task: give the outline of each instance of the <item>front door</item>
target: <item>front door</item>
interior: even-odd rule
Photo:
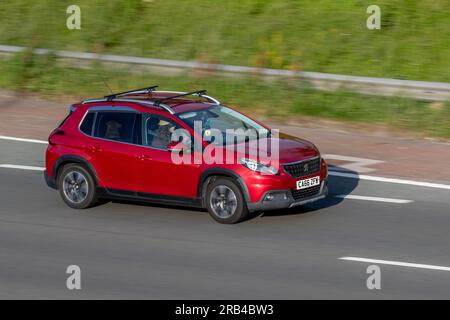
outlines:
[[[167,146],[171,140],[171,135],[174,130],[181,128],[176,122],[164,116],[153,114],[142,114],[142,147],[138,156],[139,161],[138,180],[138,191],[142,193],[193,198],[197,198],[198,185],[200,174],[200,165],[192,163],[187,163],[177,164],[172,161],[172,153],[167,150]]]

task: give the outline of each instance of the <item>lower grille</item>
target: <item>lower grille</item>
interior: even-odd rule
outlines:
[[[291,189],[292,193],[292,198],[293,196],[294,200],[299,200],[304,199],[318,195],[320,191],[321,185],[317,185],[319,186],[315,186],[299,190],[293,189]]]

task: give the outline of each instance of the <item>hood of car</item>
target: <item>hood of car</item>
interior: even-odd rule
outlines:
[[[238,154],[238,157],[250,157],[257,154],[263,163],[276,160],[278,152],[278,162],[281,164],[299,161],[311,158],[320,155],[319,151],[314,144],[306,140],[282,133],[280,133],[278,137],[271,137],[238,144],[234,146],[235,150]]]

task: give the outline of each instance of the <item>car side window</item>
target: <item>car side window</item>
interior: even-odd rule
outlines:
[[[137,124],[138,117],[137,113],[131,112],[120,112],[112,111],[110,112],[98,112],[95,123],[94,136],[99,138],[116,141],[130,143],[137,143],[136,138],[135,132]]]
[[[80,131],[88,135],[92,135],[92,131],[95,117],[95,112],[88,112],[84,118],[80,126]]]
[[[155,148],[162,149],[166,149],[168,144],[172,141],[172,133],[177,129],[181,128],[178,124],[171,120],[165,117],[151,114],[143,115],[143,145],[149,146]]]

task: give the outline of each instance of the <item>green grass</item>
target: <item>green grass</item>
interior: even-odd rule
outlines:
[[[450,82],[450,13],[447,0],[406,1],[402,0],[316,0],[242,0],[238,1],[200,0],[130,0],[126,1],[100,0],[17,0],[3,1],[0,7],[0,44],[130,55],[276,68],[419,80]],[[26,52],[8,61],[0,59],[0,87],[37,92],[41,95],[54,98],[67,95],[74,99],[104,95],[106,89],[101,74],[113,89],[119,91],[155,83],[167,88],[186,90],[205,88],[223,101],[236,106],[260,117],[282,119],[315,117],[390,128],[394,130],[406,130],[422,135],[450,138],[450,103],[429,103],[400,98],[386,98],[346,92],[326,92],[313,90],[306,84],[297,79],[280,79],[269,82],[255,76],[236,78],[217,76],[200,76],[195,72],[170,77],[158,75],[107,69],[95,64],[87,69],[77,69],[57,62],[50,56],[37,58]],[[370,31],[366,27],[366,8],[371,4],[378,4],[382,12],[382,29]],[[81,30],[67,30],[66,25],[66,7],[77,3],[81,8]]]
[[[0,44],[8,44],[69,50],[102,52],[172,59],[198,60],[219,63],[290,69],[406,79],[450,82],[450,14],[448,0],[426,0],[416,1],[394,0],[315,0],[238,0],[223,1],[215,0],[154,0],[150,1],[134,0],[123,1],[105,0],[16,0],[3,2],[0,6]],[[366,27],[366,8],[371,4],[380,5],[382,16],[382,29],[370,31]],[[66,25],[66,7],[77,3],[81,8],[81,30],[67,30]]]
[[[113,71],[96,64],[84,69],[68,67],[56,62],[52,56],[38,57],[25,53],[6,61],[0,59],[0,87],[23,91],[35,92],[45,97],[57,97],[73,102],[86,98],[104,96],[108,91],[103,80],[104,78],[113,91],[122,91],[158,83],[163,89],[186,91],[206,88],[211,95],[215,96],[228,105],[235,106],[261,119],[282,120],[297,118],[306,121],[315,121],[309,117],[340,121],[409,132],[415,135],[450,138],[450,102],[442,103],[421,102],[403,98],[371,96],[339,91],[335,92],[315,91],[298,79],[279,79],[268,82],[257,76],[237,78],[194,72],[170,77],[141,72]]]

